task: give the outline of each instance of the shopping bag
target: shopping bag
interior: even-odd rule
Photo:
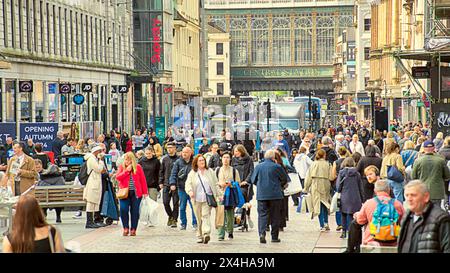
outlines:
[[[294,173],[289,173],[290,180],[292,180],[288,183],[288,187],[284,190],[284,196],[289,196],[301,192],[303,188],[302,188],[298,174]]]
[[[331,203],[330,213],[338,212],[339,210],[338,201],[340,198],[340,193],[337,192],[333,195]]]
[[[112,219],[113,220],[118,220],[119,218],[118,214],[114,197],[111,190],[109,190],[105,192],[105,195],[103,201],[101,212],[100,214],[105,217],[108,217]]]
[[[143,197],[141,202],[140,209],[140,220],[146,223],[147,226],[154,226],[158,225],[158,212],[157,207],[158,209],[158,203],[149,197],[147,196]]]

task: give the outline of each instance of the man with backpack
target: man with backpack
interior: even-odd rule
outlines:
[[[349,230],[349,236],[347,250],[344,252],[359,252],[359,248],[361,243],[361,237],[359,232],[364,225],[365,227],[364,233],[362,237],[362,245],[369,245],[394,246],[397,244],[397,239],[399,234],[400,222],[404,214],[404,208],[400,202],[390,197],[390,189],[388,181],[382,180],[375,181],[374,191],[376,196],[373,198],[366,201],[363,205],[359,212],[356,212],[353,217],[354,219]]]

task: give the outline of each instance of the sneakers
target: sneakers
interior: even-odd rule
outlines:
[[[57,216],[56,223],[62,223],[61,219],[62,218],[58,217]]]
[[[186,230],[186,226],[181,225],[180,230]]]
[[[81,219],[82,217],[82,212],[80,209],[76,214],[71,217],[74,219]]]
[[[210,236],[208,235],[207,234],[204,238],[204,242],[202,243],[207,244],[210,240]]]
[[[336,231],[341,231],[343,228],[343,226],[339,225],[338,227],[337,225]]]
[[[173,222],[172,217],[169,217],[167,224],[167,226],[171,227],[169,226],[171,226]]]
[[[219,236],[218,241],[224,241],[224,237],[220,237]]]
[[[271,242],[274,243],[280,243],[281,241],[279,238],[277,239],[272,239]]]
[[[192,229],[194,230],[192,231],[196,231],[198,228],[198,226],[197,225],[193,225]]]
[[[327,231],[325,227],[321,227],[320,230],[320,232],[326,232]]]
[[[342,230],[342,233],[340,237],[340,238],[345,239],[347,236],[345,229],[343,232]]]
[[[173,228],[177,228],[177,220],[173,220],[171,226]]]
[[[232,233],[231,232],[228,236],[229,239],[233,239],[234,237]]]
[[[328,224],[325,224],[324,229],[325,227],[326,231],[330,231],[330,228]]]
[[[197,243],[203,243],[203,238],[198,238],[197,241]]]

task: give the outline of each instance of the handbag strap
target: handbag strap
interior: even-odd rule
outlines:
[[[55,253],[55,248],[53,236],[51,230],[52,229],[50,225],[48,225],[49,239],[50,246],[51,250],[51,253]]]
[[[199,179],[202,186],[204,190],[206,196],[207,193],[202,181],[201,176],[200,178],[200,174],[198,174]]]

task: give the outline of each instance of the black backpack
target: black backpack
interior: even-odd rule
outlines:
[[[80,182],[82,185],[86,185],[90,175],[91,174],[93,170],[88,174],[87,171],[87,161],[81,165],[81,166],[80,170],[78,174],[78,178]]]

